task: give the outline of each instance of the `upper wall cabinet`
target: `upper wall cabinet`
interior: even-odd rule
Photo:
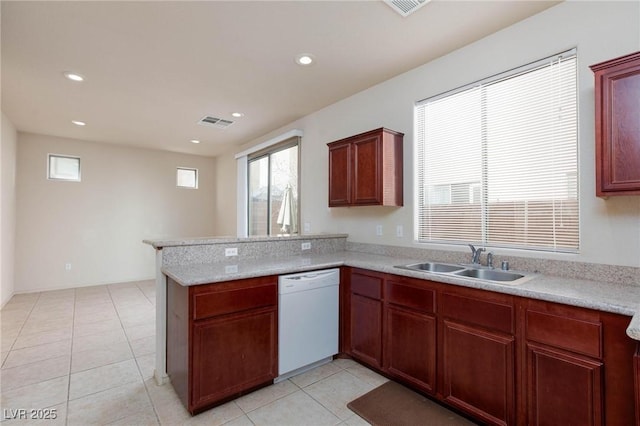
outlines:
[[[403,206],[403,138],[404,134],[383,128],[371,131],[329,143],[329,207],[377,205],[390,206]]]
[[[596,170],[596,196],[627,195],[640,195],[640,52],[590,66],[595,75]]]

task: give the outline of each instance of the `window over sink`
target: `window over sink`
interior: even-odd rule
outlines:
[[[579,248],[578,146],[577,133],[577,51],[574,49],[442,94],[419,101],[415,104],[416,151],[416,237],[419,242],[454,244],[473,243],[500,247],[561,252],[577,252]]]

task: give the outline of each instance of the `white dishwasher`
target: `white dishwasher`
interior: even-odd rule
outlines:
[[[338,353],[339,289],[339,269],[329,269],[279,276],[279,376],[275,381],[283,380],[330,361],[334,355]]]

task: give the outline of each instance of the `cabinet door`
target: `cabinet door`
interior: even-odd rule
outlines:
[[[603,424],[602,405],[603,398],[602,389],[603,372],[602,363],[588,358],[529,343],[527,347],[528,411],[528,423],[532,425],[578,425],[582,426]]]
[[[351,324],[350,333],[351,355],[366,364],[379,369],[382,367],[382,302],[355,294],[351,294],[350,309]]]
[[[353,142],[353,179],[352,202],[357,205],[360,204],[366,205],[377,204],[382,204],[382,171],[381,134],[364,137]]]
[[[515,339],[511,336],[489,332],[482,329],[446,320],[443,323],[443,356],[444,384],[443,395],[445,401],[467,412],[476,418],[491,424],[515,424],[515,412],[514,356]]]
[[[329,147],[329,207],[349,205],[351,201],[351,146],[349,143],[333,145]]]
[[[215,402],[272,381],[277,375],[277,309],[269,308],[194,322],[193,327],[192,358],[193,365],[192,374],[190,411],[195,412]]]
[[[640,113],[640,52],[600,64],[591,67],[595,71],[596,125],[596,164],[597,196],[636,194],[640,194]]]
[[[414,312],[390,305],[385,308],[384,345],[384,366],[387,373],[419,389],[429,393],[435,393],[436,345],[436,318],[432,315]]]

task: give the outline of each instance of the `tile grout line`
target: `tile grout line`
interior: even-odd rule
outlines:
[[[156,419],[159,425],[161,424],[160,419],[144,379],[143,374],[141,370],[130,340],[123,323],[119,312],[113,297],[110,285],[107,285],[107,289],[114,308],[116,312],[117,317],[124,334],[135,364],[147,397],[153,410]],[[136,288],[144,295],[144,294],[136,284]],[[126,416],[122,418],[123,420]]]
[[[334,376],[342,372],[346,372],[346,368],[339,366],[340,370],[307,385],[303,388],[300,389],[314,401],[317,403],[330,413],[339,420],[338,425],[346,422],[337,415],[328,407],[324,405],[321,401],[317,400],[315,397],[305,390],[307,388],[311,386],[324,380]]]
[[[71,343],[69,361],[69,366],[68,381],[67,392],[65,416],[65,425],[68,425],[69,407],[71,384],[72,365],[73,359],[74,336],[75,332],[76,305],[77,303],[77,293],[75,288],[74,290],[74,297],[73,310],[71,332]]]
[[[24,327],[31,315],[37,303],[40,299],[42,293],[38,291],[38,296],[33,304],[29,310],[27,316],[20,327],[20,328],[17,335],[11,344],[10,348],[7,352],[7,356],[2,362],[2,366],[1,364],[0,368],[4,368],[4,365],[9,357],[10,354],[13,349],[13,347],[20,336]]]

